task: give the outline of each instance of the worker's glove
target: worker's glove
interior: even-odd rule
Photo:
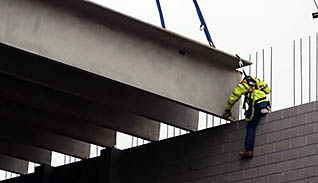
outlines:
[[[223,117],[227,119],[230,117],[231,117],[232,113],[231,115],[231,111],[225,110],[223,114]]]

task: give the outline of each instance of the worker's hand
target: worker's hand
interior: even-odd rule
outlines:
[[[223,114],[223,117],[227,119],[230,117],[231,117],[232,113],[231,115],[231,111],[225,110]]]

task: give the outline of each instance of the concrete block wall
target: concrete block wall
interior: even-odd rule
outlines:
[[[298,183],[318,183],[318,102],[313,102],[307,104],[278,111],[269,114],[261,119],[260,123],[257,129],[256,136],[254,156],[252,159],[242,159],[237,153],[244,148],[245,128],[246,122],[242,121],[220,126],[162,141],[149,144],[136,148],[129,149],[121,152],[121,160],[113,167],[119,171],[119,176],[112,182],[122,182],[155,183],[159,182],[172,183],[252,183],[275,183],[279,182]]]

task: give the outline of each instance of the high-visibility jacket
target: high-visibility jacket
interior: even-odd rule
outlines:
[[[231,111],[234,104],[239,100],[242,95],[247,94],[246,97],[252,100],[247,100],[248,105],[253,105],[253,103],[257,103],[256,104],[268,101],[266,97],[271,91],[271,90],[267,84],[261,80],[257,78],[252,78],[256,81],[256,85],[254,89],[245,82],[247,81],[244,80],[240,83],[238,84],[236,88],[233,89],[233,92],[229,98],[228,102],[226,106],[225,110],[230,111]]]

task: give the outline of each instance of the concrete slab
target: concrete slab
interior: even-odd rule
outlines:
[[[133,87],[128,86],[111,80],[96,76],[84,71],[69,67],[33,54],[27,53],[17,49],[0,44],[0,54],[5,58],[0,65],[0,72],[25,80],[38,84],[47,88],[52,88],[56,91],[61,91],[64,93],[78,97],[83,100],[92,102],[96,105],[97,104],[119,111],[124,111],[169,124],[193,131],[197,129],[198,123],[198,111],[158,96]],[[131,115],[129,115],[131,125],[138,128],[137,132],[143,133],[142,129],[151,129],[153,136],[148,136],[146,131],[144,134],[132,133],[135,131],[125,131],[123,132],[137,136],[144,136],[144,138],[152,140],[158,140],[159,134],[159,125],[154,121]],[[116,115],[112,118],[116,120],[116,125],[124,128],[117,129],[112,126],[107,127],[116,130],[131,129],[124,126],[128,125],[126,120],[122,121],[116,116],[124,116],[124,114]],[[141,123],[140,126],[136,124]],[[113,112],[107,112],[112,114]]]
[[[0,121],[15,121],[19,125],[24,125],[31,126],[35,127],[61,135],[72,138],[89,143],[94,144],[105,147],[113,147],[116,142],[116,132],[96,125],[87,124],[82,121],[73,119],[66,116],[56,115],[47,112],[42,110],[38,110],[33,108],[27,107],[22,104],[15,103],[1,99],[0,102]]]
[[[239,66],[234,56],[212,48],[169,31],[147,24],[106,8],[101,7],[85,1],[75,0],[53,0],[49,1],[33,0],[1,0],[0,5],[0,33],[0,42],[29,51],[90,72],[155,94],[191,107],[219,115],[221,115],[225,107],[227,98],[231,94],[233,86],[237,85],[238,75],[234,70]]]
[[[40,129],[25,125],[17,124],[13,121],[4,121],[0,129],[0,140],[10,142],[13,144],[18,143],[41,148],[53,151],[58,152],[72,156],[83,159],[88,159],[90,156],[90,144],[79,141],[58,135]],[[21,151],[25,151],[22,148]]]
[[[29,162],[27,161],[18,159],[3,155],[0,154],[0,169],[2,170],[11,172],[24,175],[28,173],[28,168]]]
[[[51,163],[51,159],[52,155],[51,151],[50,151],[33,146],[23,144],[19,142],[13,142],[9,140],[0,140],[0,154],[28,161],[34,162],[39,164],[50,165]]]
[[[1,77],[0,79],[3,83],[2,87],[3,91],[0,95],[3,98],[19,102],[32,107],[60,115],[66,115],[74,121],[79,121],[79,123],[93,124],[130,134],[154,141],[159,140],[159,130],[160,124],[152,120],[126,113],[109,109],[99,104],[95,104],[86,100],[47,88],[28,82],[10,77],[0,73]]]

